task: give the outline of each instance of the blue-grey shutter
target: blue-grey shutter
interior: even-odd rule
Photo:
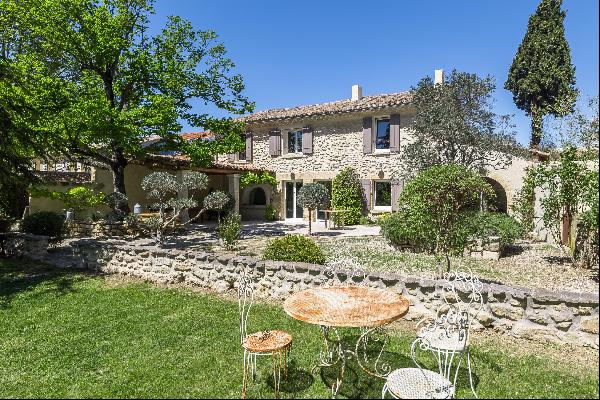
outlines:
[[[309,126],[303,128],[302,139],[302,153],[305,154],[312,154],[313,152],[313,128]]]
[[[391,203],[392,211],[398,211],[398,200],[403,187],[403,186],[402,182],[392,180],[391,185]]]
[[[245,150],[246,156],[246,160],[248,161],[252,160],[253,148],[253,133],[251,132],[247,132],[246,135],[246,152]]]
[[[363,154],[367,154],[372,153],[372,117],[367,117],[363,118]]]
[[[371,210],[371,180],[369,179],[362,179],[361,182],[362,187],[363,191],[363,198],[365,206],[367,211]]]
[[[394,153],[398,153],[400,150],[400,114],[392,114],[390,117],[390,152]]]
[[[276,129],[272,129],[269,133],[269,154],[272,156],[280,156],[281,154],[281,132],[280,130],[275,128]]]

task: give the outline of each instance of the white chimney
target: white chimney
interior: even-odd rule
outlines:
[[[362,87],[359,85],[353,85],[352,88],[352,96],[351,100],[354,101],[360,100],[363,96],[362,95]]]
[[[437,69],[435,70],[434,79],[434,83],[435,85],[444,83],[444,73],[443,69]]]

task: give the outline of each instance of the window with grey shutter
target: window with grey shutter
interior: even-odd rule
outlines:
[[[253,133],[251,132],[247,132],[246,135],[246,142],[245,157],[247,161],[248,161],[252,160],[253,150]]]
[[[367,154],[372,153],[372,117],[367,117],[363,118],[363,154]]]
[[[390,152],[394,153],[398,153],[400,150],[400,114],[392,114],[390,117]]]
[[[302,142],[302,153],[305,154],[312,154],[313,152],[313,128],[311,127],[305,127],[304,129],[303,127]]]
[[[366,208],[367,211],[371,209],[371,180],[367,179],[362,179],[361,182],[362,187],[363,191],[363,198]]]
[[[269,133],[269,154],[272,156],[280,156],[281,154],[281,131],[278,129],[272,129]]]

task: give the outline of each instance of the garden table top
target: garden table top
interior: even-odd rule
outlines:
[[[375,327],[390,323],[402,317],[409,311],[409,301],[402,296],[388,290],[349,285],[341,286],[334,286],[308,289],[292,294],[284,303],[284,309],[287,314],[295,319],[316,325],[332,327]]]

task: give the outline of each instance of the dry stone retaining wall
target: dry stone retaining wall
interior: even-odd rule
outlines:
[[[392,290],[402,294],[411,301],[411,308],[406,318],[415,320],[432,313],[441,300],[443,281],[399,275],[391,273],[373,272],[365,276],[353,276],[349,271],[337,270],[330,276],[326,267],[302,263],[264,261],[248,257],[220,256],[196,251],[135,247],[121,244],[108,244],[90,240],[82,240],[72,245],[77,258],[69,260],[69,266],[83,267],[108,273],[122,274],[164,284],[177,284],[210,289],[219,292],[226,292],[234,289],[239,274],[242,270],[251,271],[258,295],[264,298],[282,300],[297,291],[329,283],[345,283],[349,279],[356,283]],[[598,294],[555,292],[539,289],[530,289],[485,283],[483,292],[485,301],[484,309],[477,315],[476,328],[493,330],[532,340],[570,343],[598,348]]]

